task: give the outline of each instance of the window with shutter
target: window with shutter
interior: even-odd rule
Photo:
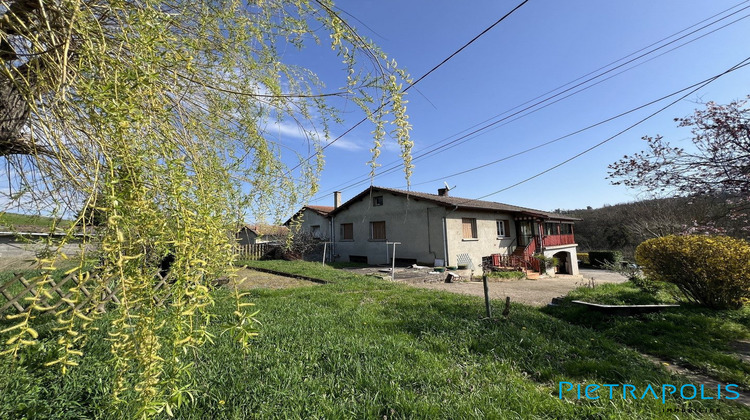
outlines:
[[[377,222],[371,222],[370,225],[371,236],[370,239],[375,240],[386,240],[386,228],[385,221],[379,221]]]
[[[340,225],[340,234],[341,240],[353,240],[353,224],[351,223],[344,223]]]
[[[475,218],[462,218],[463,234],[463,239],[477,239],[477,227]]]

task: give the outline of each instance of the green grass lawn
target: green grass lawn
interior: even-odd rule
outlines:
[[[739,384],[750,391],[750,364],[743,362],[731,353],[731,342],[750,337],[750,309],[717,311],[686,304],[679,308],[669,309],[663,312],[632,317],[609,317],[576,305],[544,309],[549,313],[566,321],[589,328],[608,338],[646,353],[675,362],[713,377],[721,381]],[[673,296],[676,291],[669,285],[663,285],[656,294],[642,292],[629,282],[619,284],[605,284],[592,288],[581,288],[570,293],[564,300],[580,300],[605,304],[644,304],[675,303]]]
[[[4,212],[0,212],[0,226],[8,227],[19,226],[33,226],[39,228],[41,232],[48,229],[52,226],[54,219],[50,217],[35,215],[29,215]],[[66,227],[70,226],[70,221],[64,220],[59,222],[58,226],[62,227]]]
[[[576,400],[574,392],[558,400],[558,380],[579,383],[650,385],[689,383],[686,379],[673,376],[599,331],[557,319],[531,307],[513,304],[508,320],[483,320],[483,300],[472,297],[414,288],[314,264],[259,261],[253,265],[325,279],[330,284],[281,290],[253,290],[248,299],[257,304],[260,335],[246,356],[229,337],[220,335],[220,325],[231,318],[233,307],[227,291],[217,291],[216,343],[205,347],[192,359],[196,364],[193,391],[195,399],[175,412],[176,419],[308,418],[443,418],[447,419],[482,418],[675,418],[675,414],[663,413],[664,407],[683,407],[721,410],[720,414],[680,413],[679,418],[749,418],[749,408],[721,401],[693,401],[684,406],[681,400],[667,397],[665,405],[651,397],[641,400],[609,399],[601,389],[598,400]],[[112,373],[106,339],[106,324],[88,340],[81,365],[65,376],[42,366],[54,356],[49,319],[39,319],[38,329],[43,338],[41,346],[25,351],[17,362],[0,364],[0,418],[113,418],[109,388]]]

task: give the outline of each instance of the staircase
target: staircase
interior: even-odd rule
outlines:
[[[492,260],[494,266],[501,267],[513,267],[521,269],[521,270],[526,273],[528,279],[537,279],[540,275],[538,261],[532,256],[536,248],[535,240],[532,240],[532,243],[527,246],[516,246],[511,254],[506,256],[502,256],[499,254],[492,254],[493,259]]]

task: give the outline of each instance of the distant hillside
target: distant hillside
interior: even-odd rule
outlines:
[[[560,213],[584,219],[575,225],[575,235],[580,251],[601,250],[621,250],[627,258],[632,258],[636,246],[650,238],[683,232],[695,224],[710,224],[723,229],[731,236],[744,237],[744,233],[739,225],[727,217],[728,207],[724,198],[698,197],[688,198],[687,197],[656,199],[613,205],[595,209],[581,209],[564,211]]]
[[[9,231],[36,232],[48,232],[50,228],[53,224],[54,218],[44,216],[19,214],[15,213],[0,213],[0,230]],[[67,220],[63,220],[58,223],[59,228],[70,227],[71,221]]]

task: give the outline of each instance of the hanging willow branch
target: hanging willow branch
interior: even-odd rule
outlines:
[[[38,340],[32,323],[54,283],[51,276],[63,259],[76,262],[67,272],[77,275],[77,284],[89,284],[93,299],[86,301],[80,287],[69,290],[71,303],[57,311],[59,358],[47,364],[65,370],[79,363],[88,328],[97,320],[107,290],[118,290],[119,303],[107,327],[117,373],[113,385],[116,406],[128,416],[147,416],[179,404],[189,391],[190,363],[183,356],[186,349],[196,349],[213,338],[206,328],[211,320],[211,280],[229,273],[233,260],[233,230],[242,216],[237,207],[247,203],[258,211],[281,214],[315,191],[323,162],[319,143],[311,142],[318,159],[301,159],[300,178],[282,176],[289,168],[282,162],[280,148],[265,132],[265,127],[288,121],[321,125],[327,139],[327,122],[336,117],[324,98],[340,96],[352,97],[374,121],[379,144],[389,114],[407,163],[411,145],[399,80],[407,77],[333,12],[330,1],[134,1],[3,0],[0,22],[0,156],[7,161],[12,177],[8,199],[12,202],[32,201],[40,212],[58,209],[61,214],[79,214],[63,240],[49,243],[49,255],[39,260],[42,270],[29,311],[13,316],[14,325],[1,332],[8,358]],[[322,27],[332,46],[348,68],[340,90],[324,92],[313,72],[281,62],[279,48],[304,48],[307,42],[320,40],[312,27]],[[232,334],[245,349],[255,333],[252,310],[238,293]],[[77,231],[86,234],[79,256],[63,255],[63,247]],[[168,260],[169,287],[154,287]],[[86,222],[97,219],[101,225],[92,230]]]

